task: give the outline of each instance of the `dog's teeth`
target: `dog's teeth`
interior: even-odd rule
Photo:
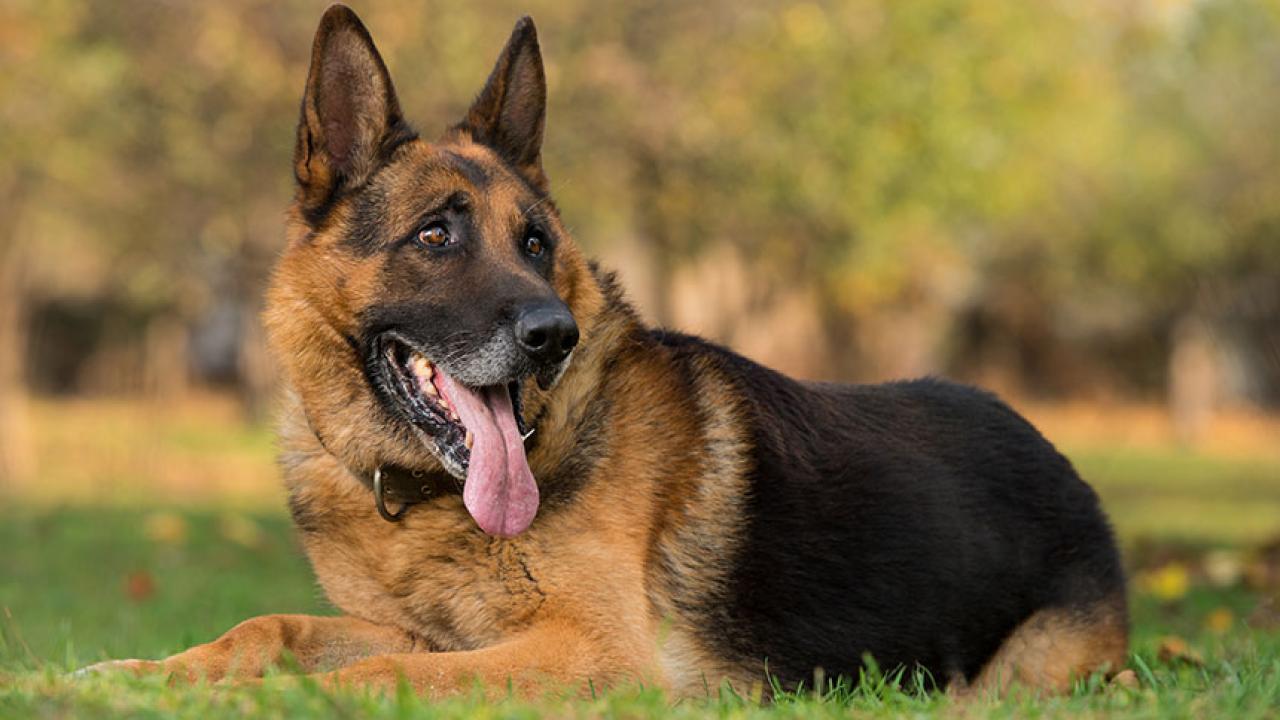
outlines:
[[[474,440],[474,435],[472,431],[467,431],[465,435],[465,446],[469,449],[473,448]]]
[[[423,389],[426,394],[432,397],[438,397],[439,395],[438,391],[435,387],[433,383],[429,381],[422,383]]]

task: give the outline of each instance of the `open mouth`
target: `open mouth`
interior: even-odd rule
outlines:
[[[453,379],[418,350],[396,337],[387,335],[378,340],[376,360],[386,380],[382,385],[402,415],[419,430],[424,442],[440,458],[447,471],[464,480],[463,502],[481,529],[490,534],[505,537],[517,536],[529,527],[536,513],[540,496],[525,454],[523,421],[520,415],[520,380],[479,387],[469,387]]]

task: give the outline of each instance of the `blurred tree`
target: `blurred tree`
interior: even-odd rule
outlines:
[[[82,45],[76,37],[86,9],[77,2],[15,2],[0,6],[0,158],[0,284],[0,477],[30,471],[30,457],[25,435],[25,356],[27,345],[30,296],[46,278],[39,277],[40,257],[65,268],[77,250],[74,236],[45,237],[43,231],[58,207],[72,202],[78,207],[60,219],[66,228],[91,221],[86,210],[109,193],[109,185],[99,181],[108,174],[107,159],[121,130],[108,121],[98,124],[88,120],[109,100],[107,93],[121,69],[118,56],[109,48]]]

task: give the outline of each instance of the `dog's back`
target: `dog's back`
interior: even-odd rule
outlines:
[[[763,661],[785,682],[808,681],[817,666],[832,674],[852,672],[868,652],[884,668],[921,665],[939,683],[976,680],[1004,642],[1030,619],[1040,635],[1060,631],[1091,636],[1085,656],[1102,655],[1113,668],[1123,662],[1126,629],[1122,571],[1109,526],[1092,491],[1058,452],[1029,424],[994,396],[976,389],[931,379],[875,385],[804,384],[694,337],[661,334],[677,363],[711,365],[740,392],[751,443],[743,535],[728,575],[727,603],[705,634],[729,658],[746,663]],[[1084,657],[1054,660],[1078,665],[1077,674],[1103,663]]]

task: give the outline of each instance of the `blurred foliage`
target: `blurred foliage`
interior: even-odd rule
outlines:
[[[1080,355],[1123,354],[1113,369],[1145,389],[1160,388],[1179,319],[1198,316],[1242,348],[1254,397],[1280,395],[1280,69],[1280,4],[1272,0],[1123,0],[1112,2],[973,0],[783,2],[657,0],[627,5],[577,0],[451,3],[431,2],[355,3],[391,66],[403,104],[428,138],[461,114],[518,14],[529,11],[539,23],[551,90],[546,163],[565,216],[581,242],[600,252],[630,238],[656,263],[659,284],[647,304],[660,321],[676,318],[661,283],[676,266],[716,245],[732,244],[749,259],[753,282],[766,288],[811,287],[841,352],[830,373],[853,375],[860,351],[842,351],[851,338],[874,345],[877,319],[904,310],[933,317],[929,371],[961,371],[986,362],[992,347],[1010,344],[1033,384],[1063,376]],[[324,3],[307,0],[200,3],[6,0],[0,7],[0,238],[6,263],[21,263],[25,297],[32,308],[73,299],[102,308],[105,342],[147,342],[136,328],[158,318],[176,319],[198,336],[197,356],[247,342],[291,190],[289,155],[311,35]]]

